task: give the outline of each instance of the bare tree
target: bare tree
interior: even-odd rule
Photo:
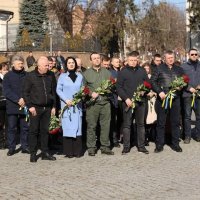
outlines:
[[[157,5],[152,5],[146,13],[145,17],[140,20],[139,20],[137,28],[140,30],[142,39],[142,43],[140,44],[141,50],[142,50],[146,53],[148,52],[146,51],[156,52],[154,51],[162,52],[167,49],[178,49],[176,48],[184,49],[185,47],[186,36],[185,27],[185,17],[183,12],[177,8],[169,4],[165,3],[160,3]]]
[[[50,12],[53,12],[57,17],[61,27],[62,28],[64,32],[70,32],[68,33],[72,34],[72,12],[74,8],[78,3],[78,0],[46,0],[47,6]]]
[[[73,32],[73,26],[72,22],[73,18],[73,15],[76,15],[76,17],[80,17],[81,16],[77,16],[73,11],[76,5],[77,6],[79,2],[79,0],[46,0],[49,11],[54,13],[57,17],[62,28],[64,32],[69,32],[72,36]],[[88,2],[87,6],[85,6],[84,11],[84,18],[80,20],[82,20],[82,21],[80,33],[82,34],[86,25],[88,22],[91,14],[91,10],[94,9],[94,4],[99,0],[92,0]]]

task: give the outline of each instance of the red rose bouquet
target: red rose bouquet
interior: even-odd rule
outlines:
[[[98,93],[100,95],[104,96],[109,94],[112,93],[113,88],[114,89],[116,82],[116,80],[111,77],[107,80],[103,80],[99,87],[97,88],[96,88],[94,92]],[[97,96],[97,99],[91,99],[85,103],[87,104],[85,105],[89,106],[93,103],[99,98]]]
[[[137,102],[141,102],[142,101],[142,97],[144,94],[145,93],[150,91],[152,87],[150,83],[146,81],[144,81],[143,84],[139,85],[136,90],[136,93],[135,91],[131,100],[132,102],[132,106],[131,106],[133,110],[135,107]],[[130,109],[128,108],[125,110],[127,111]]]
[[[80,91],[76,93],[73,97],[72,104],[72,106],[76,106],[79,102],[83,100],[89,95],[90,91],[88,87],[86,86],[82,86],[84,87],[81,87]],[[69,109],[69,105],[68,107],[67,103],[61,111],[61,117],[63,117],[63,115],[65,111],[65,110]]]
[[[116,82],[115,79],[114,80],[111,76],[109,80],[103,80],[99,87],[95,90],[95,92],[101,95],[105,95],[111,93],[111,91],[113,88]]]
[[[180,77],[176,77],[174,81],[171,82],[170,86],[170,90],[166,95],[165,99],[163,100],[162,107],[165,107],[166,110],[168,107],[168,103],[170,108],[172,107],[172,103],[174,98],[176,95],[176,91],[179,91],[188,84],[189,80],[189,77],[186,75],[184,75]]]

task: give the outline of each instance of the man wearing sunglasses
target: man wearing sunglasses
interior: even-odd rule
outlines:
[[[191,139],[191,119],[192,109],[194,110],[196,118],[196,130],[195,128],[196,134],[196,138],[195,138],[197,142],[200,142],[200,97],[198,93],[200,94],[200,63],[198,59],[198,54],[197,49],[190,49],[188,53],[189,57],[188,61],[180,66],[183,68],[184,72],[188,77],[189,75],[189,83],[187,87],[183,92],[184,113],[184,132],[185,138],[184,142],[185,144],[189,144]]]

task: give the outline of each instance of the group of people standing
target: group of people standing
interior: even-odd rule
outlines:
[[[6,102],[6,109],[8,125],[7,135],[8,151],[7,155],[11,156],[15,153],[16,143],[15,136],[18,128],[20,131],[20,140],[22,153],[30,153],[30,162],[37,162],[37,151],[40,146],[42,154],[41,156],[43,160],[57,160],[54,156],[50,154],[48,149],[49,125],[51,115],[57,115],[59,109],[63,109],[67,104],[67,108],[61,117],[61,122],[63,137],[63,154],[69,158],[83,156],[83,124],[86,131],[86,144],[89,156],[95,156],[99,147],[102,154],[111,155],[115,155],[111,147],[120,147],[119,140],[123,138],[123,146],[122,155],[129,153],[132,146],[132,134],[134,129],[134,139],[138,152],[148,154],[149,152],[146,147],[147,127],[146,120],[150,111],[148,109],[149,101],[154,98],[153,105],[157,120],[154,120],[151,128],[155,131],[156,135],[155,144],[156,144],[155,153],[162,152],[165,142],[165,128],[168,114],[170,118],[172,140],[171,147],[175,152],[183,152],[179,144],[180,141],[181,121],[183,122],[183,129],[185,136],[184,144],[190,143],[191,137],[191,111],[194,109],[196,116],[196,141],[200,142],[200,98],[197,93],[200,88],[200,63],[198,60],[198,53],[196,49],[191,49],[188,54],[189,58],[187,62],[178,67],[175,63],[175,57],[172,51],[165,52],[163,62],[160,55],[156,54],[153,59],[153,63],[146,63],[141,67],[138,51],[134,51],[128,54],[123,67],[118,57],[114,57],[109,60],[98,53],[94,52],[90,55],[91,66],[86,69],[79,66],[80,59],[75,59],[74,57],[60,58],[59,60],[62,64],[61,68],[55,70],[56,58],[42,56],[37,60],[37,64],[34,70],[30,72],[25,72],[24,67],[24,59],[20,56],[13,56],[11,63],[12,69],[3,78],[2,96]],[[163,101],[170,89],[171,83],[177,78],[186,75],[190,78],[188,85],[177,90],[171,107],[163,107]],[[89,87],[89,96],[93,103],[86,106],[83,101],[73,106],[73,97],[84,86]],[[134,109],[132,98],[137,89],[144,81],[149,82],[152,86],[151,92],[143,92],[140,94],[142,101],[136,103]],[[115,87],[111,94],[99,94],[96,89],[101,85],[103,81],[110,79],[111,76],[116,82]],[[193,99],[195,101],[193,107],[191,105]],[[133,119],[135,122],[133,127]]]

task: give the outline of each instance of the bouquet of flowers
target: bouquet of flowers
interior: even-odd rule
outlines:
[[[175,96],[176,96],[175,92],[176,94],[176,91],[180,90],[187,85],[189,81],[189,77],[186,75],[184,75],[180,77],[176,77],[174,81],[171,82],[170,87],[171,88],[169,92],[166,95],[165,99],[163,100],[162,107],[165,107],[166,110],[168,107],[168,102],[169,104],[170,109],[172,106],[172,102]]]
[[[49,133],[52,134],[57,134],[60,130],[60,120],[54,115],[55,116],[51,116],[49,128]]]
[[[90,91],[88,87],[86,86],[82,86],[84,87],[81,87],[80,91],[75,94],[74,94],[72,102],[72,106],[76,106],[81,100],[83,100],[89,95]],[[68,107],[67,103],[61,111],[61,117],[63,117],[63,115],[65,111],[65,110],[69,109],[69,105]]]
[[[113,90],[116,83],[116,80],[111,77],[109,77],[111,78],[107,80],[103,80],[98,88],[96,88],[94,92],[99,94],[100,95],[107,95],[111,93],[112,92],[112,88]],[[97,99],[93,99],[86,102],[87,107],[88,106],[95,102],[96,100]]]
[[[101,95],[105,95],[111,93],[111,91],[113,88],[116,82],[115,79],[114,80],[111,76],[109,80],[103,80],[99,87],[97,88],[96,88],[95,92]]]
[[[195,107],[195,101],[197,97],[200,97],[200,85],[199,84],[196,88],[195,87],[196,91],[195,93],[192,93],[192,100],[191,107]]]
[[[136,92],[134,92],[133,97],[131,100],[132,102],[132,106],[131,106],[133,110],[135,107],[137,102],[141,102],[142,101],[142,97],[144,94],[145,93],[150,91],[152,87],[150,83],[146,81],[144,81],[143,84],[139,85],[136,90]],[[126,110],[126,113],[129,109],[130,108],[126,108],[125,112]]]

